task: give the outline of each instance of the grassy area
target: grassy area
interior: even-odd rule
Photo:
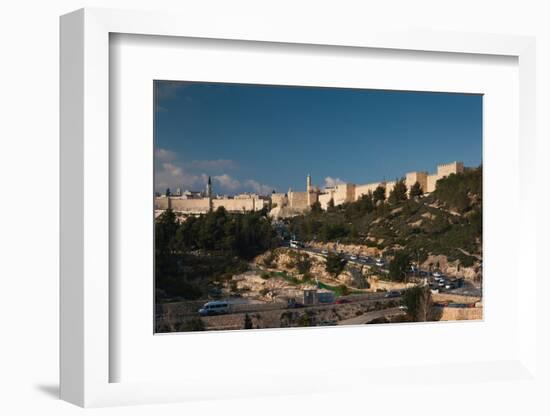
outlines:
[[[337,297],[344,296],[352,294],[363,294],[363,292],[354,290],[350,290],[347,286],[343,285],[334,286],[330,285],[320,282],[319,281],[317,285],[319,289],[331,290],[330,291],[334,292]]]

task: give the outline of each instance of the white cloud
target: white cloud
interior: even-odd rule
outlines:
[[[226,190],[227,191],[234,191],[240,187],[241,186],[240,182],[236,179],[232,178],[231,176],[227,174],[223,174],[223,175],[212,176],[214,177],[212,179],[218,183],[222,189]]]
[[[222,173],[227,170],[236,169],[237,165],[233,160],[223,159],[218,159],[214,160],[194,160],[185,164],[185,168],[194,169],[205,171],[212,173]]]
[[[265,195],[269,194],[272,190],[273,188],[267,185],[263,184],[251,179],[245,181],[245,186],[246,186],[250,188],[256,193],[261,195]]]
[[[203,190],[210,174],[214,183],[214,191],[224,192],[230,194],[244,191],[248,191],[264,195],[268,194],[272,191],[272,187],[261,183],[255,180],[249,179],[242,182],[226,172],[238,167],[236,163],[232,160],[226,159],[202,160],[194,160],[187,162],[178,162],[181,160],[175,152],[162,148],[155,149],[155,191],[162,192],[168,188],[173,191],[177,188],[184,190]]]
[[[174,191],[177,188],[196,190],[199,190],[203,188],[207,181],[207,175],[203,174],[194,174],[186,172],[179,166],[171,162],[165,162],[156,164],[155,179],[155,189],[160,192],[164,191],[167,187]]]
[[[170,162],[174,161],[177,157],[176,153],[172,151],[165,149],[161,148],[157,148],[155,151],[155,157],[158,161],[165,162]]]
[[[346,182],[339,178],[325,177],[325,187],[329,188],[330,187],[335,187],[336,185],[343,184]]]

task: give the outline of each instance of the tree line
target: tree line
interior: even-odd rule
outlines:
[[[247,261],[277,245],[277,236],[264,210],[256,212],[230,213],[222,206],[216,210],[199,216],[190,216],[181,221],[173,210],[167,210],[158,217],[155,223],[155,271],[156,287],[164,297],[181,297],[192,299],[200,297],[208,288],[211,281],[229,274],[241,272],[247,269]]]

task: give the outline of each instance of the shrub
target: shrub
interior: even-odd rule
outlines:
[[[432,303],[431,292],[429,287],[420,286],[416,286],[405,290],[402,294],[402,303],[406,308],[407,313],[412,320],[422,322],[427,320],[430,314]]]
[[[336,254],[331,252],[327,254],[326,263],[326,271],[335,277],[337,277],[344,269],[347,262],[344,256],[340,253]]]
[[[190,319],[183,323],[181,327],[182,332],[183,331],[204,331],[205,329],[204,323],[200,317],[196,317]]]

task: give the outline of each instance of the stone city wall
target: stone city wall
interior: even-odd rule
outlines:
[[[427,186],[425,192],[429,193],[434,191],[436,187],[436,183],[439,178],[437,174],[432,174],[434,175],[428,175],[427,178]]]
[[[249,199],[213,199],[212,201],[214,210],[221,206],[222,206],[228,211],[232,212],[253,211],[257,211],[262,209],[264,205],[264,200],[251,198]]]
[[[457,161],[447,164],[438,165],[437,168],[437,173],[438,179],[440,179],[445,176],[449,176],[450,174],[457,173],[461,173],[464,171],[464,167],[462,162],[455,162]]]
[[[396,184],[396,181],[388,181],[390,182],[386,182],[385,187],[386,192],[385,193],[386,199],[389,197],[390,193],[394,188]]]
[[[283,207],[287,205],[288,203],[288,199],[285,193],[275,193],[271,195],[271,201],[272,205],[276,205],[275,204],[279,207]]]
[[[171,198],[170,201],[171,209],[175,211],[182,212],[186,212],[199,213],[203,212],[205,213],[209,211],[209,202],[208,198],[188,199],[183,199]]]
[[[187,199],[177,198],[159,197],[155,199],[155,210],[165,210],[170,207],[173,211],[188,213],[207,213],[210,207],[208,198]],[[268,203],[265,200],[253,198],[247,199],[212,199],[212,206],[215,211],[218,207],[223,206],[226,210],[231,212],[254,211],[260,210]]]
[[[464,308],[444,307],[435,307],[433,313],[437,316],[439,321],[449,321],[472,320],[483,320],[483,308],[481,307]]]
[[[355,185],[350,183],[345,184],[340,184],[335,187],[333,197],[335,205],[340,205],[347,202],[353,202],[355,199]]]
[[[292,208],[297,209],[301,209],[305,210],[309,207],[308,202],[308,193],[306,192],[297,192],[291,191],[288,196],[289,202],[289,206]]]
[[[334,193],[330,192],[325,194],[321,194],[318,196],[318,200],[320,204],[322,209],[326,210],[331,199],[333,199],[333,194]]]
[[[378,186],[384,186],[384,184],[379,182],[375,182],[377,183],[372,183],[361,185],[356,185],[355,190],[355,200],[359,200],[360,199],[362,195],[366,195],[369,191],[373,193],[375,193],[374,192]]]
[[[406,178],[405,183],[409,191],[411,187],[417,182],[420,184],[421,188],[424,192],[427,192],[427,179],[428,175],[427,172],[411,172],[406,174]]]

